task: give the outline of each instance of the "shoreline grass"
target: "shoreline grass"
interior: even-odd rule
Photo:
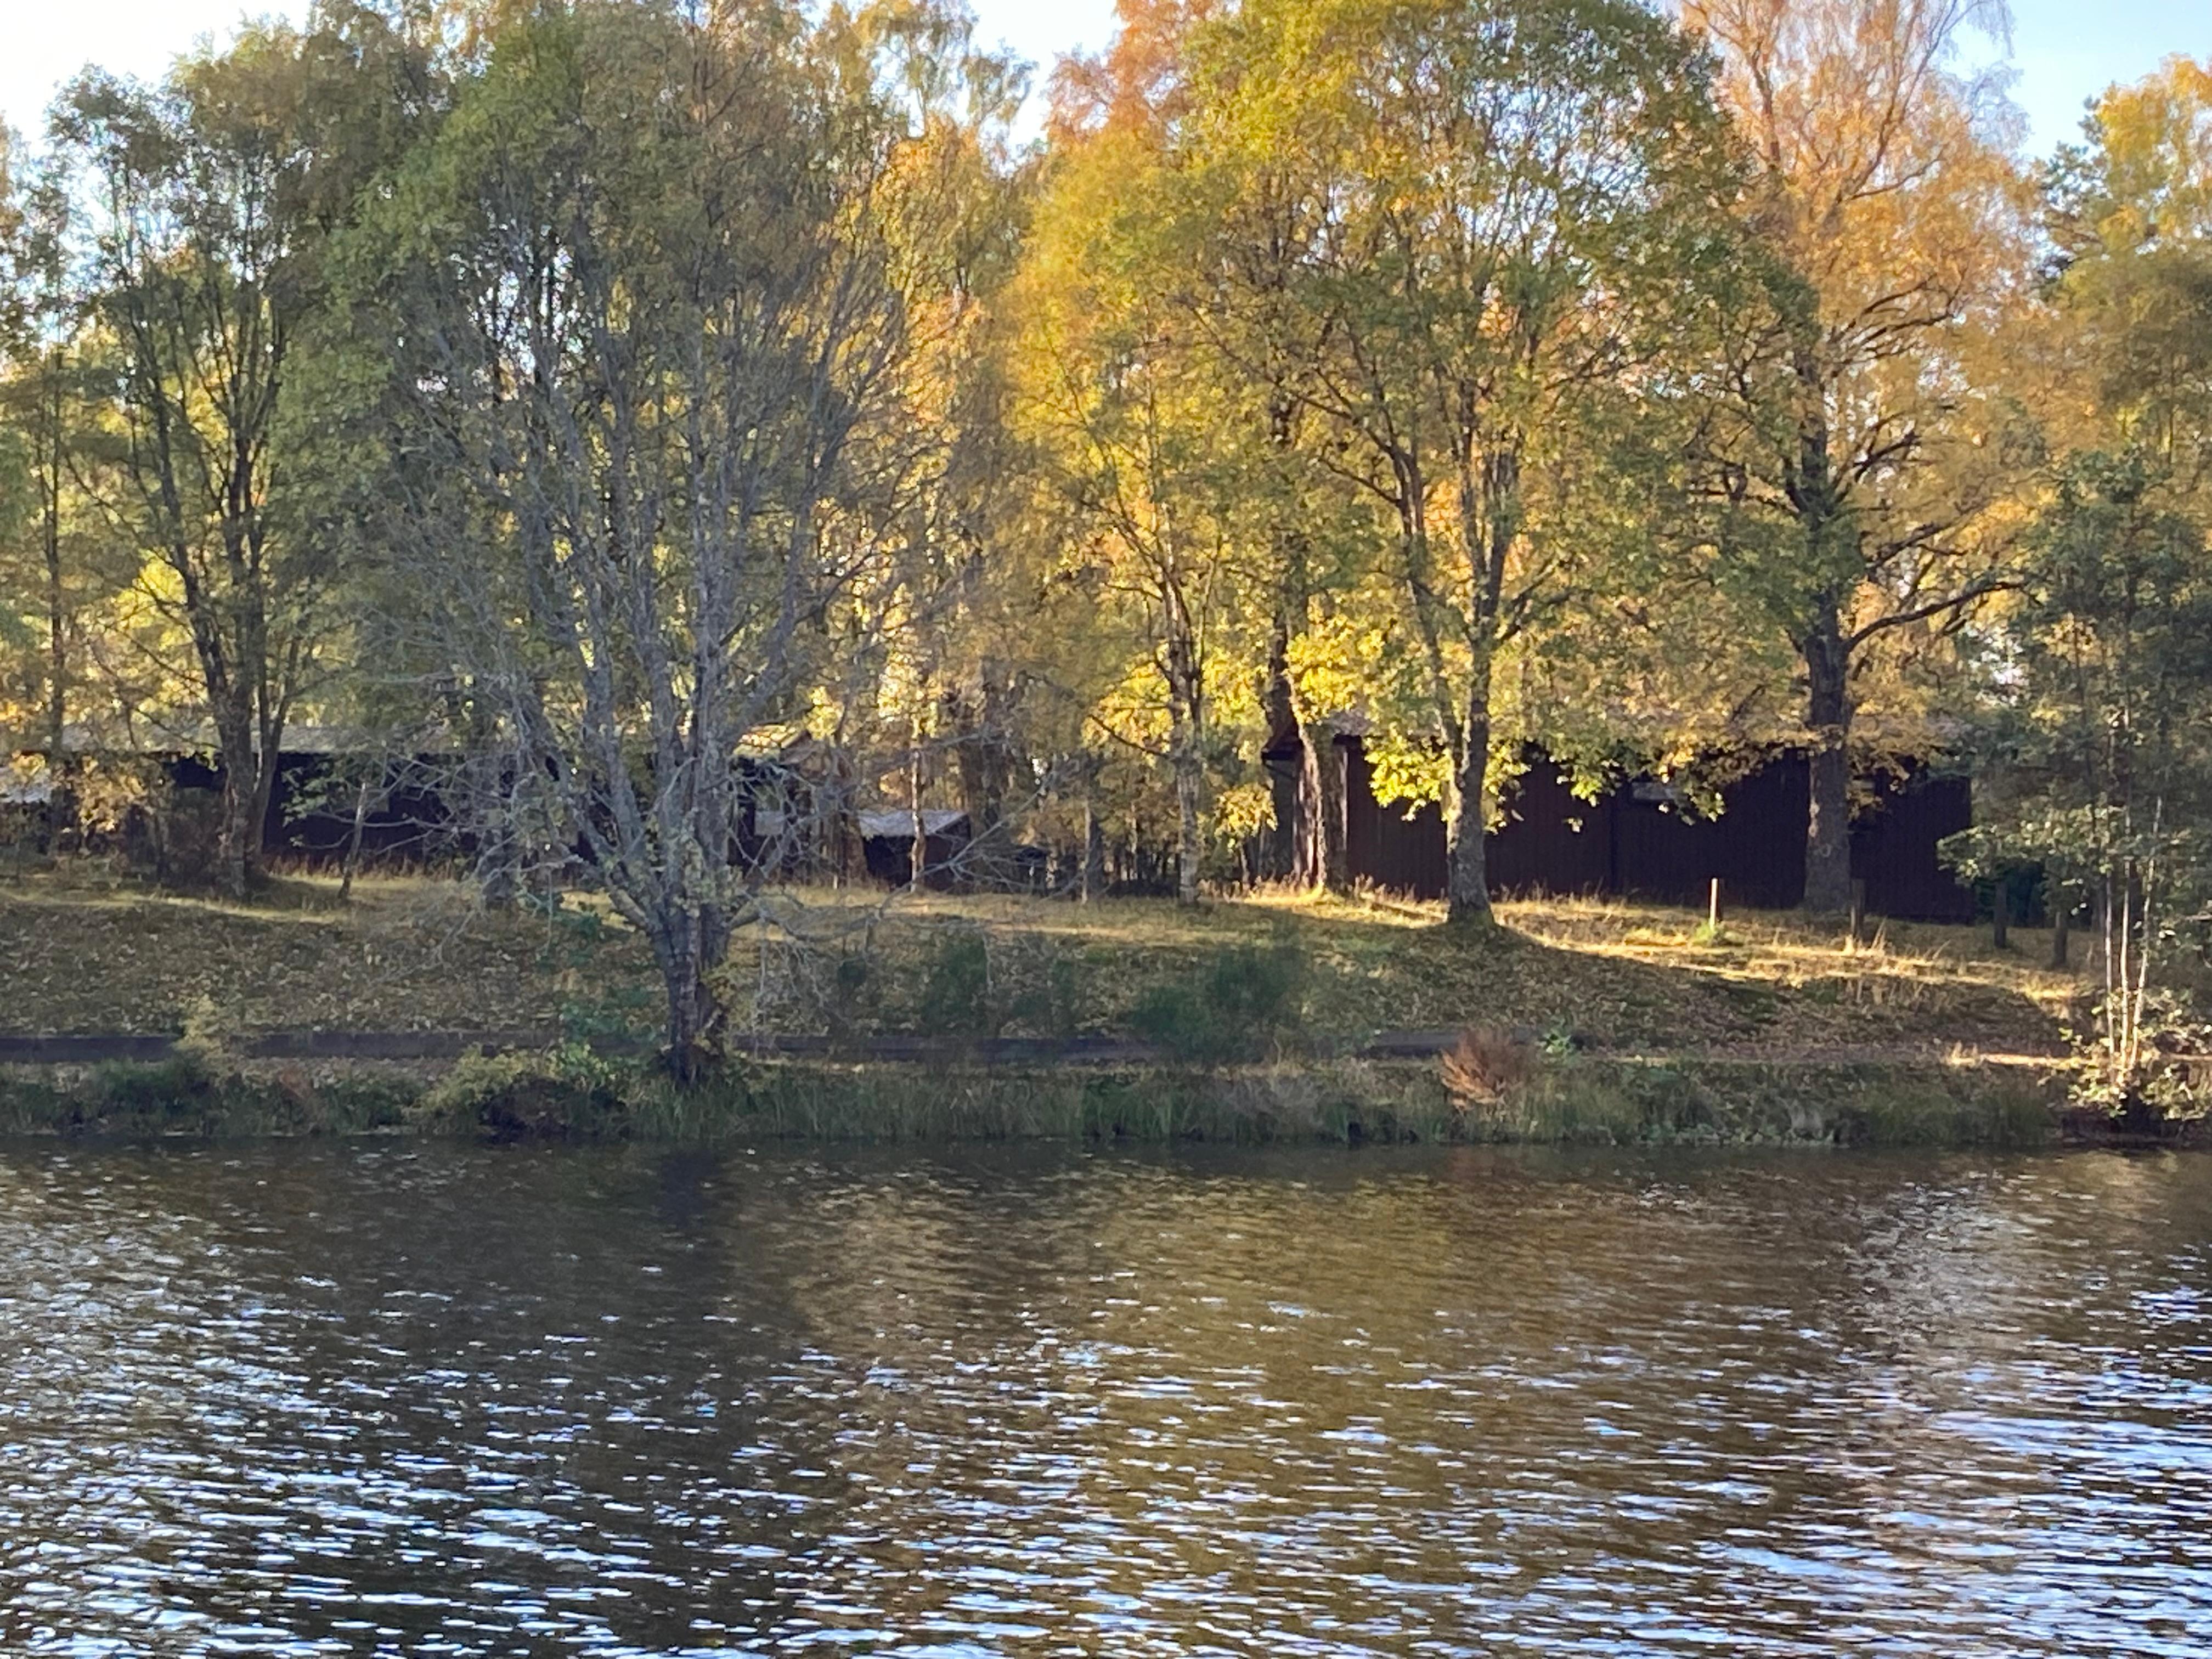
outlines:
[[[679,1092],[644,1063],[593,1052],[610,1037],[649,1049],[659,993],[642,945],[588,896],[490,913],[461,884],[433,878],[365,878],[345,904],[331,882],[287,878],[247,905],[155,891],[82,862],[0,885],[0,1030],[186,1033],[183,1053],[155,1066],[17,1067],[0,1073],[0,1133],[207,1134],[410,1133],[708,1139],[748,1135],[891,1139],[1036,1137],[1218,1140],[1504,1139],[1820,1144],[2047,1144],[2060,1138],[2064,1030],[2086,988],[2080,974],[2045,968],[2045,943],[2020,928],[2002,952],[1979,930],[1887,923],[1863,945],[1802,915],[1740,912],[1713,938],[1697,911],[1617,901],[1525,899],[1500,904],[1501,927],[1476,939],[1443,925],[1440,908],[1371,895],[1345,900],[1262,892],[1185,909],[1159,900],[1079,904],[1030,898],[821,891],[778,896],[779,924],[745,930],[721,988],[735,1029],[862,1040],[873,1036],[1141,1037],[1166,1059],[1120,1068],[736,1059],[707,1087]],[[443,1063],[243,1060],[241,1036],[295,1031],[543,1030],[548,1049]],[[1483,1100],[1455,1093],[1437,1063],[1332,1057],[1383,1030],[1470,1029],[1507,1033],[1534,1058],[1520,1085]]]
[[[2035,1148],[2096,1137],[2060,1111],[2063,1091],[2052,1075],[1987,1065],[1644,1061],[1582,1056],[1546,1058],[1502,1096],[1470,1103],[1432,1060],[1275,1060],[1241,1065],[1101,1067],[929,1067],[811,1060],[738,1062],[704,1085],[680,1090],[652,1068],[570,1048],[469,1058],[447,1066],[341,1063],[313,1068],[254,1063],[223,1067],[194,1054],[158,1064],[8,1068],[0,1073],[0,1135],[209,1139],[395,1134],[495,1139],[637,1140],[695,1144],[778,1139],[929,1143],[1033,1139],[1340,1146],[1372,1142]]]

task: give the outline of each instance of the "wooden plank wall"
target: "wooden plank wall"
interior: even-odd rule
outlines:
[[[1625,784],[1594,803],[1577,799],[1547,759],[1539,757],[1521,778],[1504,823],[1489,836],[1487,856],[1492,893],[1598,894],[1692,904],[1704,902],[1710,880],[1717,875],[1732,902],[1755,908],[1790,908],[1802,902],[1808,778],[1802,757],[1783,756],[1725,791],[1726,809],[1717,818],[1696,818],[1651,787]],[[1853,824],[1853,872],[1869,883],[1869,913],[1905,919],[1966,921],[1974,918],[1974,897],[1940,864],[1936,848],[1942,837],[1971,825],[1971,787],[1964,777],[1911,779]],[[1438,808],[1382,806],[1373,799],[1370,768],[1358,738],[1340,738],[1346,768],[1347,858],[1354,879],[1422,898],[1442,897],[1446,885],[1446,830]]]

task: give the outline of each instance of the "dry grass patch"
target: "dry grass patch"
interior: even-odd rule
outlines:
[[[1127,900],[1088,906],[1035,899],[823,890],[784,896],[778,926],[742,933],[723,987],[736,1025],[866,1035],[958,1029],[1012,1035],[1121,1034],[1163,986],[1205,983],[1225,959],[1293,953],[1302,965],[1295,1035],[1340,1040],[1395,1030],[1486,1028],[1600,1048],[1729,1051],[1899,1048],[2045,1054],[2057,1048],[2059,1019],[2082,982],[2040,967],[2048,943],[2026,929],[2000,954],[1978,931],[1887,923],[1876,944],[1856,946],[1797,917],[1739,912],[1719,939],[1698,942],[1698,912],[1618,902],[1533,899],[1501,904],[1499,929],[1477,933],[1443,926],[1442,908],[1370,896],[1340,901],[1267,893],[1185,910],[1167,901]],[[161,894],[78,866],[0,883],[0,1030],[176,1031],[194,1016],[228,1029],[652,1029],[659,992],[647,951],[597,901],[569,895],[559,914],[484,911],[463,884],[427,878],[364,880],[343,905],[329,881],[287,879],[252,906]]]
[[[0,1028],[10,1031],[176,1031],[198,1013],[233,1029],[503,1029],[544,1025],[559,1018],[568,979],[650,981],[637,942],[612,932],[580,963],[572,930],[542,915],[484,911],[455,883],[422,878],[357,883],[354,903],[339,904],[335,883],[291,878],[274,884],[264,902],[246,905],[162,893],[68,867],[0,887]]]

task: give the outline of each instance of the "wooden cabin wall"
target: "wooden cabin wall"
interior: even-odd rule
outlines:
[[[1936,848],[1942,839],[1972,826],[1972,781],[1961,775],[1917,779],[1886,798],[1881,811],[1863,816],[1852,827],[1852,868],[1868,884],[1868,909],[1873,915],[1963,923],[1976,920],[1975,894],[1939,860]],[[2033,920],[2023,910],[2019,919]]]
[[[1386,806],[1376,801],[1372,784],[1373,767],[1358,738],[1340,738],[1337,743],[1346,767],[1346,863],[1355,882],[1364,879],[1376,887],[1425,898],[1440,898],[1445,894],[1448,881],[1446,830],[1440,808],[1434,803],[1423,804],[1408,813],[1403,804]]]
[[[1715,818],[1695,817],[1652,787],[1626,783],[1594,802],[1577,798],[1547,757],[1538,757],[1524,772],[1486,850],[1493,893],[1595,894],[1699,905],[1717,875],[1730,902],[1754,908],[1787,909],[1802,903],[1808,770],[1803,757],[1786,754],[1725,790],[1725,811]],[[1852,826],[1852,867],[1868,884],[1869,912],[1903,919],[1964,921],[1974,917],[1973,896],[1942,866],[1936,850],[1942,837],[1971,825],[1971,787],[1966,779],[1916,778],[1890,791]],[[1348,859],[1354,879],[1419,898],[1441,898],[1446,888],[1446,833],[1441,812],[1432,805],[1407,814],[1374,801],[1371,769],[1358,738],[1346,738]]]

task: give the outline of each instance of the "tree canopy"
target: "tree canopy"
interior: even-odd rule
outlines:
[[[56,834],[95,840],[127,797],[125,759],[165,747],[204,754],[223,787],[212,878],[248,891],[288,731],[343,731],[354,754],[441,767],[449,849],[498,903],[549,880],[589,880],[655,951],[679,1070],[714,1053],[731,942],[804,882],[857,874],[856,813],[911,824],[908,885],[925,879],[936,812],[965,814],[964,880],[1064,890],[1347,881],[1337,735],[1359,732],[1385,803],[1443,812],[1454,921],[1488,922],[1485,842],[1535,752],[1592,789],[1650,774],[1711,805],[1713,780],[1785,750],[1808,761],[1807,905],[1849,903],[1850,818],[1886,772],[1973,766],[1986,808],[1962,866],[2041,872],[2054,907],[2090,909],[2109,956],[2107,1049],[2124,1081],[2203,948],[2206,532],[2212,524],[2212,68],[2180,58],[2099,103],[2077,143],[2033,166],[1972,44],[2005,30],[1993,0],[1130,0],[1111,48],[1053,70],[1042,132],[1016,137],[1030,69],[988,48],[956,2],[324,1],[302,27],[254,26],[146,85],[90,70],[0,153],[0,732],[49,778]]]

